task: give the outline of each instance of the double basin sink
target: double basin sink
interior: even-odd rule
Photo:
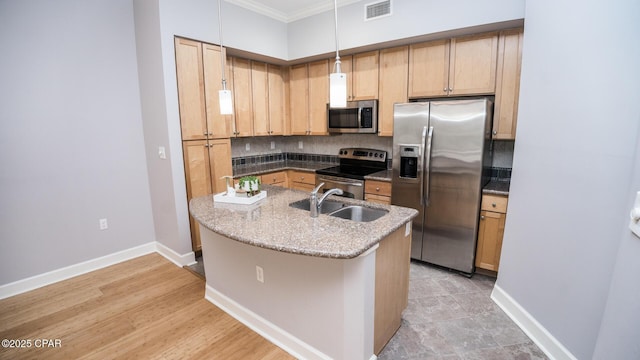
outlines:
[[[322,202],[319,213],[331,216],[358,222],[368,222],[373,221],[387,214],[388,210],[366,207],[364,206],[347,204],[337,201],[328,199]],[[305,199],[290,203],[290,206],[296,208],[309,211],[310,209],[310,199]]]

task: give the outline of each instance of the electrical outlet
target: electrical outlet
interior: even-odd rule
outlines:
[[[158,149],[158,154],[159,158],[164,159],[166,159],[166,152],[165,147],[161,146],[159,146]]]
[[[273,141],[271,141],[270,146],[271,149],[275,149],[275,142]]]
[[[298,144],[298,149],[303,149],[303,141],[299,141]]]
[[[256,266],[256,277],[258,282],[263,283],[264,283],[264,275],[263,268],[259,266]]]
[[[245,146],[245,150],[248,151],[250,151],[250,143],[247,143]]]
[[[99,219],[99,228],[100,230],[104,230],[108,229],[108,226],[107,219],[105,218],[101,219]]]

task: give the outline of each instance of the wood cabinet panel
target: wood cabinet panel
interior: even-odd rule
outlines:
[[[411,233],[405,237],[405,227],[403,226],[379,243],[379,247],[376,251],[375,284],[374,319],[374,353],[378,355],[401,325],[402,313],[408,304],[410,263]]]
[[[234,98],[234,106],[235,124],[234,135],[240,137],[253,136],[253,104],[251,72],[251,61],[246,59],[232,57],[232,65],[234,88],[233,94]]]
[[[219,96],[219,92],[222,88],[221,56],[227,56],[221,50],[219,46],[203,43],[203,58],[204,80],[204,93],[205,97],[208,138],[212,139],[217,138],[228,138],[231,134],[231,123],[233,120],[233,115],[220,115]],[[228,71],[225,77],[229,77]]]
[[[310,172],[295,170],[289,170],[289,179],[291,183],[296,183],[310,185],[315,186],[316,178],[315,179],[315,174],[314,172]]]
[[[287,172],[285,171],[277,171],[279,172],[275,172],[261,175],[261,181],[263,184],[280,186],[285,187],[287,187]]]
[[[408,69],[409,53],[408,46],[403,46],[394,48],[386,49],[380,51],[379,78],[378,132],[378,136],[393,136],[393,108],[395,103],[403,103],[408,101],[408,94],[407,90],[408,82]]]
[[[495,92],[498,35],[495,33],[484,34],[450,39],[451,43],[449,73],[449,95],[490,94]]]
[[[212,189],[213,193],[217,193],[226,191],[226,181],[222,178],[225,176],[233,176],[231,157],[231,152],[230,139],[226,139],[221,139],[209,140],[209,154],[212,182]]]
[[[495,212],[506,213],[508,201],[508,198],[504,196],[494,195],[482,195],[481,210],[483,210]]]
[[[309,110],[309,88],[308,69],[306,64],[290,66],[289,71],[290,114],[291,132],[292,135],[307,135],[309,132],[309,122],[308,118]]]
[[[309,109],[309,115],[308,113],[310,135],[323,135],[327,134],[327,114],[326,107],[329,100],[329,67],[328,60],[323,60],[314,62],[308,64]]]
[[[481,211],[476,257],[475,266],[483,269],[497,272],[499,268],[499,264],[503,239],[506,214],[487,211]]]
[[[268,64],[267,66],[268,78],[268,94],[269,102],[268,106],[269,110],[269,135],[284,135],[284,125],[287,114],[286,109],[285,79],[283,75],[283,68],[280,66]]]
[[[352,94],[353,100],[365,100],[378,99],[379,71],[379,51],[372,51],[353,55],[352,72]],[[348,77],[346,81],[350,81]]]
[[[520,78],[522,55],[523,29],[511,29],[513,30],[502,31],[499,36],[497,72],[493,129],[492,133],[493,139],[506,140],[515,140],[519,97]]]
[[[191,140],[206,139],[208,131],[207,129],[206,112],[204,89],[204,76],[202,50],[202,46],[200,42],[175,37],[176,74],[177,78],[179,109],[180,113],[182,140]]]
[[[258,136],[270,135],[269,114],[269,98],[268,75],[267,64],[262,62],[251,61],[251,80],[252,102],[253,135]]]
[[[408,96],[412,98],[440,96],[446,96],[448,92],[449,60],[449,39],[409,45],[409,63]]]

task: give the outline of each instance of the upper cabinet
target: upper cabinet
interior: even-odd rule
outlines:
[[[409,59],[409,77],[408,98],[451,96],[479,94],[491,94],[495,92],[498,34],[494,33],[488,33],[451,39],[435,41],[411,45]]]
[[[233,135],[238,137],[253,136],[253,102],[252,77],[251,60],[233,57],[232,61],[233,81],[234,85],[233,90],[233,100],[235,121],[233,129]]]
[[[350,101],[378,99],[379,73],[379,52],[378,50],[341,57],[342,70],[347,76],[347,100]],[[333,59],[330,62],[332,73],[334,64]]]
[[[519,96],[520,76],[521,66],[523,33],[522,29],[513,29],[500,32],[498,47],[498,55],[494,118],[492,135],[494,140],[514,140],[516,128]]]
[[[399,47],[380,50],[379,81],[378,129],[378,135],[383,136],[393,136],[393,119],[394,103],[403,103],[408,101],[407,90],[408,68],[409,51],[408,46]]]
[[[290,105],[289,107],[290,123],[290,131],[292,135],[309,135],[309,122],[308,117],[309,105],[309,91],[308,68],[307,64],[301,64],[299,65],[294,65],[289,68],[289,91],[290,97],[289,101]]]
[[[182,136],[182,140],[198,140],[229,137],[229,123],[230,117],[220,115],[217,98],[218,91],[221,87],[220,47],[180,38],[175,38],[176,72],[177,78],[179,106]]]
[[[267,135],[282,135],[285,133],[284,128],[287,117],[286,104],[285,79],[285,75],[281,66],[267,64],[268,82],[268,119],[269,127]]]
[[[327,105],[329,102],[329,60],[322,60],[314,62],[308,64],[309,90],[309,112],[308,116],[309,120],[309,135],[324,135],[328,133],[327,124]]]

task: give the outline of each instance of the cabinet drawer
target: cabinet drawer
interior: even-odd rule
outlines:
[[[365,180],[365,193],[386,196],[391,196],[391,183],[382,181],[370,180]]]
[[[286,173],[285,171],[278,171],[280,172],[275,172],[262,175],[261,178],[263,184],[267,184],[269,185],[286,183],[287,178]]]
[[[291,170],[290,173],[290,180],[293,182],[301,183],[311,185],[315,185],[315,173],[301,171]]]
[[[481,210],[488,211],[503,213],[506,213],[508,200],[508,197],[504,196],[492,195],[483,195],[482,200],[481,206]]]

